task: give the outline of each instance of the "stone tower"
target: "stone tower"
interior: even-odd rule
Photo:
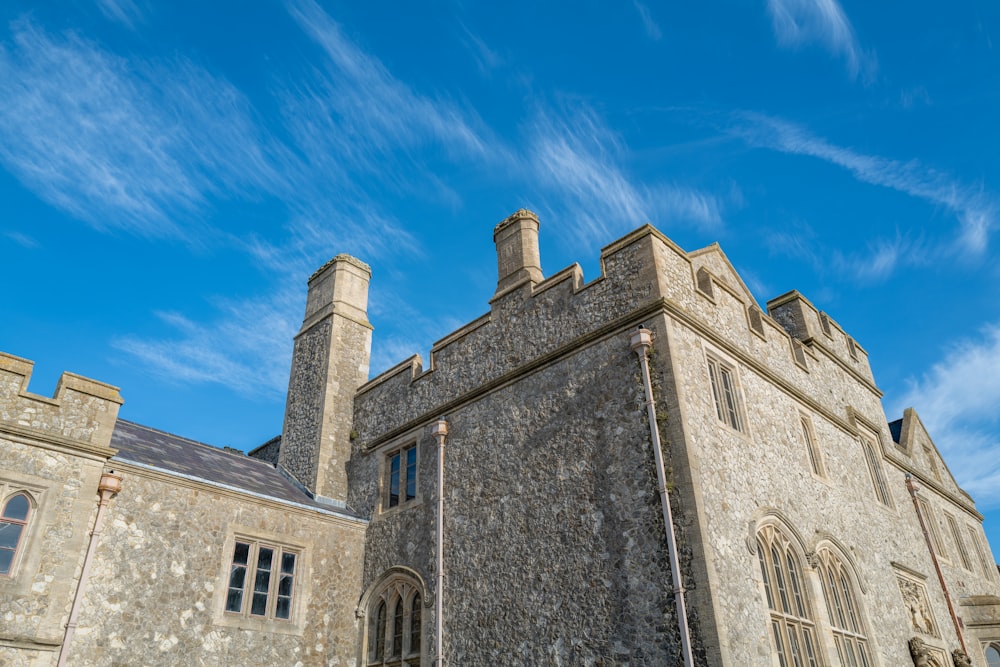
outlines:
[[[536,214],[526,209],[520,209],[496,225],[493,233],[498,257],[498,283],[495,298],[525,283],[536,284],[544,279],[541,268],[538,239],[539,231],[539,220]]]
[[[278,463],[314,494],[341,504],[346,501],[347,491],[346,461],[349,457],[354,393],[368,379],[372,328],[367,318],[367,300],[371,271],[369,266],[345,253],[335,257],[310,277],[303,325],[295,340],[280,452]]]

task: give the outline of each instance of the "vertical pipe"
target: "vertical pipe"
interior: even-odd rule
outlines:
[[[926,522],[918,502],[916,485],[913,481],[911,473],[905,475],[907,489],[911,497],[927,548],[929,552],[953,623],[963,652],[968,654],[960,622],[954,609],[950,594],[933,545]]]
[[[443,536],[444,523],[443,519],[444,499],[444,457],[445,441],[448,434],[448,423],[442,418],[432,424],[432,434],[437,439],[438,478],[437,501],[437,541],[436,614],[436,632],[435,665],[441,667],[445,664],[443,653],[443,585],[444,581]]]
[[[98,492],[100,497],[98,510],[93,529],[91,533],[87,551],[72,606],[63,641],[60,650],[56,667],[64,667],[65,663],[68,658],[70,645],[77,624],[77,620],[87,586],[91,564],[102,529],[106,509],[111,498],[121,490],[122,486],[121,482],[122,478],[113,471],[103,472],[99,485]]]
[[[686,612],[685,591],[681,579],[679,559],[672,519],[672,511],[666,485],[666,477],[656,416],[648,358],[648,352],[652,344],[652,332],[644,327],[630,337],[631,348],[638,356],[641,364],[647,413],[655,460],[659,492],[667,540],[676,610],[681,639],[683,658],[685,667],[693,667],[693,661],[690,634]]]

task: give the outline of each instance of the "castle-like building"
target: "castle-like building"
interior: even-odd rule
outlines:
[[[416,356],[369,380],[368,265],[340,254],[310,277],[305,319],[296,339],[282,435],[244,456],[119,419],[119,389],[66,372],[52,399],[28,392],[32,362],[0,354],[0,664],[14,667],[179,665],[392,667],[561,666],[864,667],[1000,665],[1000,577],[972,498],[959,488],[913,409],[888,423],[864,348],[797,291],[774,298],[763,312],[718,245],[688,253],[648,225],[602,249],[600,276],[586,284],[577,264],[545,278],[540,267],[537,216],[521,209],[495,227],[499,279],[487,313],[434,344],[426,366]]]

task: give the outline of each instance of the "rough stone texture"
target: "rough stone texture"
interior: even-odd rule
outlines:
[[[585,285],[578,265],[540,281],[534,270],[493,297],[490,312],[435,344],[426,371],[415,357],[365,384],[371,332],[365,313],[369,268],[341,255],[312,276],[302,332],[296,343],[284,438],[256,452],[263,459],[280,462],[320,495],[346,501],[371,522],[220,487],[113,459],[107,442],[120,400],[114,388],[66,374],[54,400],[26,393],[30,362],[0,354],[0,490],[29,489],[40,502],[16,576],[0,581],[0,663],[37,667],[54,663],[96,508],[96,482],[104,466],[118,466],[125,476],[123,491],[111,503],[74,643],[72,665],[363,665],[367,602],[389,574],[419,585],[423,603],[422,667],[431,666],[434,631],[438,449],[429,428],[441,416],[450,426],[445,452],[445,651],[450,665],[678,665],[680,641],[639,364],[628,337],[641,323],[655,334],[649,365],[697,666],[775,666],[755,538],[761,525],[774,525],[786,536],[798,560],[823,665],[840,665],[819,577],[819,551],[828,550],[846,563],[875,667],[908,665],[911,637],[943,660],[959,643],[904,478],[911,474],[940,537],[939,563],[964,624],[973,665],[985,667],[982,643],[1000,639],[1000,584],[973,500],[958,487],[914,411],[888,426],[865,353],[842,328],[795,291],[772,300],[764,314],[717,244],[688,254],[648,225],[603,250],[602,276]],[[236,534],[302,549],[296,592],[300,610],[291,622],[236,620],[221,613],[228,562]],[[382,507],[386,455],[413,444],[418,452],[417,497],[397,508]],[[718,419],[705,355],[733,370],[745,427],[740,433]],[[878,501],[859,437],[872,438],[891,499],[888,507]],[[823,472],[812,472],[799,420],[809,418]],[[537,267],[529,235],[514,239],[516,268]],[[934,623],[913,623],[914,606]]]
[[[123,490],[110,505],[73,645],[74,665],[352,665],[357,631],[354,609],[360,584],[364,524],[229,493],[196,483],[187,484],[123,465]],[[233,531],[273,543],[302,547],[294,604],[306,604],[300,620],[263,622],[244,620],[239,628],[219,623],[225,593]]]
[[[315,494],[343,503],[348,496],[346,465],[351,449],[350,440],[352,429],[352,400],[355,390],[368,379],[371,338],[371,328],[366,315],[368,283],[371,273],[368,266],[348,255],[339,255],[310,278],[306,310],[301,332],[295,342],[284,425],[278,463]]]

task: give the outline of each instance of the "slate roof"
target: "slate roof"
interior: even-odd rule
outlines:
[[[272,464],[162,431],[118,418],[109,445],[118,451],[112,459],[137,463],[265,496],[327,510],[354,517],[359,516],[347,508],[335,507],[315,500],[304,490],[290,480]]]
[[[899,444],[901,437],[902,419],[898,419],[888,424],[891,436],[896,444]]]

